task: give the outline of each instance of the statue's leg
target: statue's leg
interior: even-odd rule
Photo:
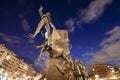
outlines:
[[[47,19],[43,18],[39,23],[37,28],[36,29],[35,33],[33,34],[35,38],[36,36],[41,30],[41,29],[45,23],[45,20]]]

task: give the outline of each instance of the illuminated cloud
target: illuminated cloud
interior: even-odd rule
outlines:
[[[35,42],[35,41],[27,36],[26,38],[26,36],[22,37],[13,36],[3,33],[0,32],[0,38],[4,40],[4,41],[13,45],[16,46],[16,44],[25,44],[29,45],[34,46]]]
[[[21,38],[16,36],[6,35],[8,34],[2,33],[0,31],[0,38],[1,38],[5,41],[9,43],[21,43],[20,40],[21,42]]]
[[[77,15],[77,17],[72,18],[68,19],[65,21],[65,25],[67,26],[70,31],[70,32],[74,32],[75,28],[75,27],[79,26],[77,27],[82,27],[80,26],[84,23],[89,23],[89,22],[97,20],[100,16],[104,13],[106,6],[110,5],[112,2],[112,0],[93,0],[89,5],[87,8],[80,10],[82,9],[78,10]]]
[[[109,37],[103,40],[100,44],[102,48],[98,51],[97,51],[95,55],[93,55],[93,60],[92,58],[91,62],[109,62],[113,61],[120,62],[120,26],[117,26],[115,27],[111,30],[107,32],[106,31],[106,35],[109,35]]]
[[[69,32],[74,32],[75,28],[75,20],[71,18],[65,21],[65,25],[69,27],[68,28]]]
[[[86,23],[87,23],[94,20],[98,19],[103,13],[106,7],[106,6],[111,4],[112,0],[96,0],[92,1],[89,5],[88,8],[82,10],[81,9],[79,14],[78,14],[81,19],[81,22]]]
[[[30,31],[31,29],[27,20],[26,19],[22,19],[21,21],[22,27],[25,31]]]
[[[33,44],[36,42],[32,39],[28,39],[28,43]]]

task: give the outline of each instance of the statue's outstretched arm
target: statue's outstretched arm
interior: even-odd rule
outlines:
[[[39,11],[39,13],[42,19],[43,14],[42,9],[43,11],[43,7],[41,6],[38,11]]]
[[[35,46],[35,48],[39,49],[37,48],[41,48],[45,45],[41,45],[39,46]]]

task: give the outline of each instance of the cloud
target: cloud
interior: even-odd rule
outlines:
[[[20,18],[21,23],[21,27],[22,27],[24,31],[30,31],[31,29],[31,27],[30,27],[28,22],[25,18],[25,17],[27,13],[23,13],[25,12],[21,13],[17,16]]]
[[[88,7],[81,10],[82,9],[78,10],[77,15],[77,17],[71,18],[66,20],[65,22],[65,25],[69,28],[67,29],[71,28],[69,29],[74,29],[72,32],[74,32],[75,28],[76,27],[82,27],[80,26],[84,23],[89,23],[89,22],[97,20],[100,16],[104,13],[106,6],[110,5],[112,2],[112,0],[93,0],[89,5]],[[69,24],[72,24],[72,25],[73,26],[66,24],[66,22],[69,22]],[[73,24],[71,23],[75,23]]]
[[[30,31],[31,29],[27,20],[26,19],[22,19],[21,21],[22,27],[25,31]]]
[[[20,37],[8,35],[4,33],[1,33],[0,31],[0,38],[1,38],[5,41],[9,43],[20,43],[21,39]]]
[[[26,38],[26,36],[22,37],[13,36],[3,33],[0,32],[0,38],[7,42],[7,43],[14,44],[23,44],[32,45],[32,47],[35,43],[35,41],[27,36]]]
[[[93,60],[92,58],[91,62],[112,62],[110,61],[120,62],[120,26],[117,26],[115,27],[111,30],[105,33],[107,34],[104,35],[109,35],[109,37],[105,38],[100,44],[102,48],[98,51],[97,51],[95,55],[93,55]]]
[[[36,42],[32,39],[28,39],[28,43],[33,44]]]
[[[69,32],[74,32],[75,28],[75,20],[71,18],[67,20],[66,19],[65,24],[66,26],[70,26],[68,28]]]
[[[81,10],[80,11],[80,15],[77,15],[81,18],[81,22],[86,23],[90,22],[99,18],[103,13],[106,7],[106,6],[111,4],[112,0],[96,0],[92,1],[89,5],[88,8]]]
[[[101,46],[111,42],[114,43],[113,41],[115,41],[119,40],[120,36],[120,31],[119,33],[120,29],[120,26],[116,26],[114,29],[109,31],[104,34],[107,35],[113,35],[108,38],[102,41],[101,45],[100,43]]]

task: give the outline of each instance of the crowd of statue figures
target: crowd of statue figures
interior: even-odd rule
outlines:
[[[51,15],[50,12],[48,12],[45,14],[43,14],[42,10],[44,9],[41,7],[40,6],[39,13],[41,17],[41,20],[38,25],[34,34],[32,34],[28,35],[32,38],[35,38],[37,34],[41,32],[42,27],[45,27],[46,31],[45,34],[41,33],[45,38],[45,39],[44,43],[40,46],[36,46],[36,48],[41,48],[41,51],[39,56],[36,62],[40,62],[40,60],[45,51],[47,51],[49,55],[49,58],[54,61],[51,61],[50,64],[53,63],[52,66],[56,67],[56,69],[59,73],[60,74],[61,74],[63,78],[61,79],[56,79],[59,80],[88,80],[89,75],[88,74],[87,70],[86,69],[84,65],[83,67],[82,60],[79,60],[75,59],[72,61],[70,54],[70,50],[68,49],[70,49],[68,36],[69,35],[65,36],[66,35],[66,31],[60,30],[56,30],[56,29],[52,22],[50,15]],[[46,72],[41,78],[40,80],[44,80],[45,77],[46,79],[46,74],[48,74],[47,71]],[[52,33],[50,32],[51,30],[50,26],[51,28],[52,26]],[[48,79],[46,80],[50,80],[52,79]],[[51,77],[53,77],[52,75]],[[54,77],[56,77],[55,75]]]

